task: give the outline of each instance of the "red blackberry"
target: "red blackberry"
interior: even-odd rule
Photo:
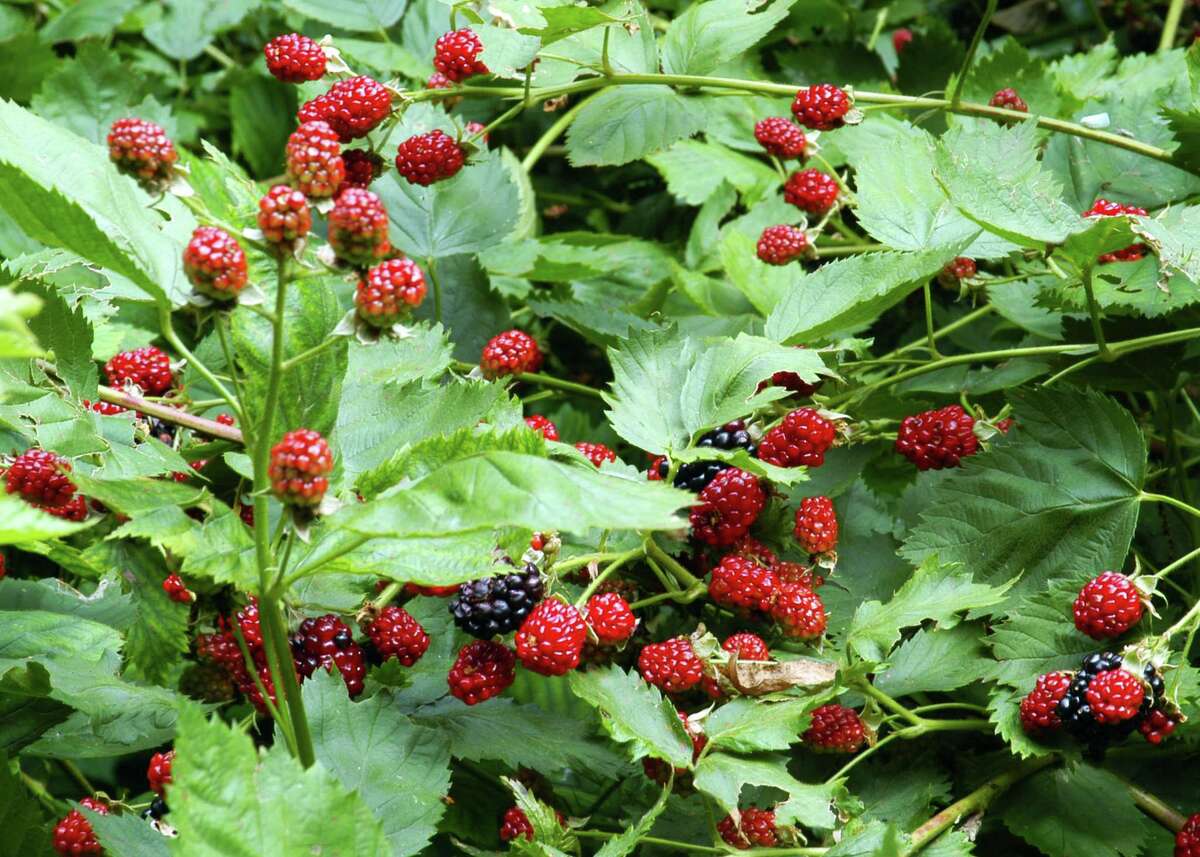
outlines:
[[[735,420],[702,435],[696,445],[701,448],[712,448],[726,450],[745,449],[750,456],[755,455],[757,448],[743,420]],[[701,492],[720,471],[727,469],[729,465],[720,461],[701,460],[681,464],[673,481],[675,487],[694,492]],[[669,466],[664,458],[657,465],[659,478],[665,478],[669,471]]]
[[[730,467],[717,473],[699,495],[699,504],[691,508],[690,517],[693,537],[697,540],[715,546],[730,545],[745,535],[765,506],[766,495],[757,477],[738,468]]]
[[[787,118],[781,117],[769,117],[758,121],[754,127],[754,137],[768,154],[783,159],[804,158],[806,154],[807,139],[803,130]]]
[[[76,488],[66,475],[72,470],[70,462],[52,452],[38,449],[30,449],[13,459],[6,472],[6,489],[8,494],[18,494],[26,501],[49,509],[65,506],[75,495]]]
[[[169,178],[172,170],[178,159],[176,149],[163,128],[155,123],[137,118],[123,118],[113,122],[107,137],[110,159],[121,173],[133,176],[141,183],[149,185],[160,184]]]
[[[490,140],[490,134],[484,133],[488,127],[479,122],[471,121],[465,124],[463,130],[466,136],[472,138],[481,135],[480,140],[486,146]]]
[[[1020,702],[1020,718],[1023,729],[1030,734],[1035,734],[1054,731],[1060,728],[1061,724],[1057,709],[1060,701],[1068,691],[1074,675],[1066,670],[1044,674],[1039,676],[1033,689]]]
[[[1166,712],[1160,709],[1154,709],[1139,723],[1138,729],[1148,743],[1157,746],[1173,733],[1178,724],[1178,720]]]
[[[829,703],[816,708],[812,713],[812,722],[809,728],[802,736],[804,743],[817,752],[855,753],[866,743],[867,738],[865,726],[856,710],[834,703]]]
[[[328,240],[339,259],[354,265],[363,266],[373,265],[392,251],[388,238],[388,215],[379,196],[368,190],[352,187],[340,192],[328,217]]]
[[[1091,638],[1098,640],[1110,639],[1121,635],[1138,623],[1142,616],[1144,608],[1141,593],[1130,579],[1117,572],[1105,572],[1090,581],[1083,587],[1073,605],[1074,620],[1076,628]]]
[[[218,227],[202,226],[195,229],[183,255],[183,266],[185,274],[195,290],[217,301],[234,301],[247,284],[247,264],[244,252],[236,239]]]
[[[290,33],[275,37],[264,46],[263,50],[269,72],[280,81],[287,83],[298,83],[320,79],[325,74],[327,61],[321,46],[311,38],[297,33]]]
[[[82,495],[76,494],[65,504],[58,506],[37,506],[42,511],[52,516],[75,522],[80,522],[86,519],[88,515],[87,503]]]
[[[338,81],[325,93],[303,104],[298,111],[298,122],[303,123],[317,120],[326,122],[337,134],[342,143],[365,136],[389,115],[391,108],[391,94],[383,85],[368,76],[360,76]]]
[[[603,444],[599,443],[585,442],[577,442],[574,446],[581,453],[598,469],[606,461],[616,461],[617,457],[616,453]]]
[[[345,181],[346,171],[337,134],[329,124],[323,121],[312,121],[301,124],[289,137],[286,148],[286,172],[294,184],[309,198],[320,199],[332,197],[341,187]]]
[[[1024,113],[1028,113],[1028,105],[1013,88],[1003,88],[994,93],[988,102],[990,106]]]
[[[1174,853],[1173,857],[1200,857],[1200,812],[1189,817],[1176,836]]]
[[[828,497],[820,496],[803,499],[795,515],[794,534],[802,549],[811,555],[827,553],[836,549],[838,538],[838,523],[832,501]]]
[[[801,408],[788,413],[779,424],[767,432],[758,447],[758,459],[782,467],[794,467],[798,466],[817,467],[824,463],[824,455],[833,444],[836,437],[836,426],[813,408]]]
[[[687,714],[682,711],[676,711],[693,746],[693,762],[697,761],[708,741],[700,722],[691,720]],[[671,766],[664,761],[655,757],[647,756],[642,759],[643,769],[647,777],[661,785],[666,785],[670,780]],[[675,786],[690,785],[690,772],[685,768],[674,768]]]
[[[260,200],[257,221],[266,241],[279,245],[291,245],[307,236],[311,228],[311,216],[307,198],[302,191],[281,184],[273,186]]]
[[[771,660],[769,649],[765,641],[757,635],[749,632],[738,632],[727,638],[722,644],[722,650],[731,653],[736,653],[739,660],[756,661],[767,661]]]
[[[514,329],[497,334],[484,347],[481,355],[480,366],[485,377],[491,378],[535,372],[541,367],[543,357],[536,341],[530,336],[522,331]]]
[[[772,550],[752,536],[746,535],[733,544],[730,549],[732,553],[755,560],[761,564],[768,567],[775,566],[778,562],[778,558]]]
[[[734,554],[724,556],[713,570],[709,583],[708,591],[714,602],[723,606],[748,610],[768,610],[779,586],[778,578],[773,570],[752,559]]]
[[[259,614],[258,602],[257,598],[252,596],[249,604],[237,611],[235,618],[240,632],[248,648],[252,650],[261,648],[265,642],[262,635]],[[240,662],[241,655],[237,656]]]
[[[6,565],[6,559],[4,554],[0,551],[0,579],[4,578],[7,572]]]
[[[147,779],[151,790],[160,796],[164,794],[164,786],[172,782],[171,771],[172,764],[175,754],[174,749],[164,753],[154,753],[150,760],[147,771]]]
[[[554,423],[544,416],[535,414],[525,417],[525,423],[529,428],[542,434],[546,440],[555,441],[559,439],[558,431]]]
[[[907,45],[911,43],[914,37],[912,31],[907,28],[899,28],[892,33],[892,40],[893,48],[897,55],[901,54]]]
[[[499,832],[501,840],[507,842],[517,838],[522,837],[529,841],[534,840],[534,830],[524,811],[517,806],[513,806],[506,810]]]
[[[53,835],[53,847],[63,857],[76,857],[80,855],[103,855],[103,849],[96,838],[93,830],[85,815],[73,808],[55,827]],[[79,802],[81,806],[100,814],[107,815],[109,811],[108,807],[100,801],[90,797],[85,797]]]
[[[414,135],[399,145],[395,160],[397,171],[410,183],[425,186],[453,177],[464,165],[465,153],[457,141],[439,129],[424,134]]]
[[[172,601],[187,604],[195,600],[195,595],[188,589],[180,576],[175,573],[171,573],[165,578],[162,585],[164,591]]]
[[[458,82],[475,75],[490,73],[488,67],[477,59],[484,46],[478,37],[469,27],[442,34],[436,41],[433,62],[434,67],[449,81]]]
[[[556,598],[550,598],[539,603],[525,620],[515,636],[516,651],[521,662],[526,668],[543,675],[552,676],[563,675],[579,665],[582,650],[587,638],[587,627],[581,614],[575,607]]]
[[[316,618],[309,618],[302,621],[292,640],[292,647],[298,671],[305,677],[310,677],[318,666],[328,669],[336,666],[345,681],[350,696],[355,697],[363,691],[366,668],[365,654],[360,646],[354,642],[351,630],[343,621],[332,613]]]
[[[962,281],[974,277],[977,272],[977,266],[974,260],[968,257],[957,257],[946,265],[938,275],[938,281],[944,288],[958,288]]]
[[[385,261],[371,268],[359,279],[354,298],[355,305],[358,316],[372,326],[382,328],[388,327],[407,317],[412,310],[420,305],[426,295],[426,283],[423,273],[416,263],[408,258],[393,258]]]
[[[824,633],[827,623],[827,615],[820,597],[809,587],[801,583],[781,583],[775,600],[770,608],[770,614],[778,623],[785,636],[803,640],[810,640],[818,638]]]
[[[812,569],[799,563],[787,562],[779,562],[774,567],[781,584],[795,583],[814,590],[825,583],[824,577],[814,573]]]
[[[1148,213],[1146,209],[1136,206],[1114,202],[1101,198],[1097,198],[1089,210],[1083,212],[1083,216],[1093,218],[1119,216],[1146,216]],[[1146,245],[1138,243],[1110,253],[1103,254],[1097,259],[1102,265],[1113,262],[1136,261],[1142,258],[1149,249]]]
[[[717,824],[717,830],[724,841],[735,848],[742,850],[757,846],[769,848],[777,846],[777,836],[774,810],[765,810],[752,806],[740,811],[740,824],[735,821],[732,815],[728,815]]]
[[[82,406],[100,414],[110,416],[128,413],[128,410],[119,405],[103,401],[97,401],[93,402],[86,399],[82,401]]]
[[[461,583],[457,594],[447,604],[456,625],[469,635],[482,639],[488,639],[517,630],[545,595],[544,583],[536,566],[528,564],[520,571],[514,570],[510,573]]]
[[[658,643],[651,643],[642,648],[638,658],[638,668],[645,680],[667,693],[682,693],[696,686],[703,677],[703,666],[688,638],[680,636]]]
[[[973,432],[974,420],[960,405],[954,404],[941,409],[928,411],[905,417],[900,424],[894,449],[910,460],[921,470],[939,469],[959,466],[963,457],[975,454],[978,450],[978,440]]]
[[[343,187],[353,187],[366,188],[377,178],[382,174],[384,163],[383,158],[375,152],[365,149],[350,149],[342,153],[346,176]]]
[[[844,118],[851,108],[850,100],[845,92],[832,84],[815,84],[797,91],[791,109],[798,123],[813,130],[828,131],[841,127],[844,123]]]
[[[1094,677],[1089,684],[1086,693],[1086,698],[1096,722],[1100,724],[1114,724],[1129,720],[1136,716],[1145,697],[1145,688],[1141,679],[1129,671],[1117,668],[1101,672]]]
[[[328,476],[333,471],[333,455],[325,439],[317,432],[305,428],[286,433],[271,450],[269,474],[275,495],[283,503],[296,506],[319,506],[329,486]]]
[[[621,595],[614,592],[607,592],[591,596],[587,602],[584,613],[588,624],[602,645],[618,645],[628,640],[636,630],[637,620],[628,603]]]
[[[450,693],[467,704],[473,705],[499,695],[515,681],[515,656],[512,650],[502,644],[488,640],[479,640],[462,647],[448,675]]]
[[[786,202],[795,206],[809,214],[819,216],[827,212],[835,203],[839,194],[839,187],[835,179],[817,169],[807,169],[792,174],[784,185],[784,198]]]
[[[808,246],[808,239],[803,230],[789,225],[778,225],[765,228],[758,239],[756,250],[757,257],[766,264],[779,266],[787,264],[803,256]]]
[[[418,621],[401,607],[390,605],[382,610],[379,615],[364,628],[376,649],[384,659],[395,658],[404,666],[412,666],[428,649],[430,638]]]
[[[216,422],[225,426],[233,426],[237,423],[235,419],[232,415],[223,412],[216,416]]]
[[[116,354],[106,363],[104,370],[109,386],[120,387],[127,385],[137,386],[146,396],[162,396],[172,387],[174,381],[169,358],[164,352],[152,345]]]

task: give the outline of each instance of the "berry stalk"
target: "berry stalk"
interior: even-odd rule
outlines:
[[[243,433],[237,428],[190,414],[180,409],[150,402],[139,396],[101,385],[98,389],[98,396],[101,401],[119,405],[124,408],[154,417],[159,420],[188,428],[206,435],[235,443],[243,443]]]

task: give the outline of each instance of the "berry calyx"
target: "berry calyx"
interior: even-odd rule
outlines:
[[[172,782],[171,769],[173,760],[176,752],[172,750],[165,753],[154,753],[150,760],[147,771],[147,778],[150,789],[161,797],[164,793],[164,786]]]
[[[515,636],[516,651],[521,662],[526,668],[543,675],[552,676],[563,675],[578,666],[583,648],[587,638],[587,629],[583,617],[575,607],[556,598],[550,598],[538,604],[524,621]]]
[[[392,252],[388,237],[388,215],[380,198],[371,191],[360,188],[350,187],[339,194],[328,216],[328,240],[338,258],[348,263],[361,266],[372,265]]]
[[[757,477],[738,468],[728,467],[717,473],[699,495],[699,504],[693,507],[689,515],[693,538],[697,540],[715,546],[723,546],[732,544],[744,536],[765,507],[766,495]]]
[[[781,583],[775,599],[770,608],[770,615],[775,619],[784,635],[801,640],[810,640],[818,638],[824,633],[827,623],[827,616],[821,599],[810,587],[802,583]]]
[[[906,457],[921,470],[939,469],[959,466],[963,457],[975,454],[978,450],[978,440],[973,432],[974,420],[960,405],[954,404],[940,409],[923,412],[905,417],[900,424],[894,449]]]
[[[76,489],[66,474],[72,470],[70,462],[52,452],[38,449],[30,449],[13,459],[6,472],[6,491],[10,494],[18,494],[28,502],[42,507],[48,511],[66,506],[74,497]]]
[[[845,116],[852,106],[848,95],[841,89],[829,83],[812,85],[797,92],[792,103],[791,110],[797,122],[805,127],[816,130],[827,131],[842,127]]]
[[[343,185],[346,175],[345,167],[338,136],[332,127],[324,121],[309,121],[302,124],[289,137],[286,147],[286,173],[300,191],[310,198],[321,199],[332,197]]]
[[[320,79],[326,72],[327,59],[320,45],[309,37],[296,33],[288,33],[276,37],[265,44],[263,50],[268,70],[276,79],[286,83],[298,83]]]
[[[104,370],[109,386],[120,387],[131,385],[138,387],[146,396],[162,396],[173,386],[174,379],[170,364],[170,358],[162,351],[153,345],[118,353],[106,363]]]
[[[740,823],[736,822],[732,815],[727,815],[717,825],[718,833],[726,843],[738,849],[743,850],[753,847],[775,847],[777,843],[777,834],[774,810],[766,810],[751,806],[740,811]]]
[[[277,498],[287,505],[310,507],[319,505],[329,486],[328,476],[333,471],[333,455],[325,439],[317,432],[306,429],[298,429],[287,433],[271,450],[269,472],[272,488]]]
[[[804,743],[817,752],[855,753],[866,743],[867,738],[865,726],[856,710],[834,703],[829,703],[814,709],[812,713],[812,722],[808,730],[801,736]]]
[[[559,436],[556,425],[544,416],[535,414],[524,418],[526,425],[531,429],[540,433],[546,440],[555,441],[559,439]]]
[[[300,124],[316,120],[325,121],[336,133],[342,143],[365,136],[389,115],[391,108],[391,96],[386,87],[368,76],[361,75],[336,82],[327,92],[303,104],[297,114]]]
[[[537,343],[532,337],[520,330],[514,329],[497,334],[483,348],[480,361],[480,367],[485,377],[492,379],[509,375],[514,375],[537,371],[541,366],[543,357]]]
[[[802,549],[811,555],[827,553],[836,549],[838,537],[838,523],[832,501],[828,497],[820,496],[803,499],[795,515],[794,534]]]
[[[176,573],[172,573],[165,578],[162,585],[164,591],[172,601],[187,604],[195,600],[195,595],[191,591],[187,589],[186,585],[180,576]]]
[[[759,237],[756,247],[756,256],[765,263],[772,265],[785,265],[803,256],[808,247],[808,240],[804,231],[794,226],[783,224],[765,228]]]
[[[529,563],[523,570],[462,583],[457,594],[447,604],[456,625],[465,632],[480,639],[488,639],[517,630],[544,596],[545,590],[541,575],[536,567]]]
[[[274,185],[260,200],[257,221],[266,241],[278,245],[291,246],[308,235],[312,223],[308,200],[304,193],[287,185]]]
[[[736,554],[724,556],[712,572],[708,589],[710,597],[719,605],[746,610],[768,610],[779,586],[778,578],[773,570],[752,559]]]
[[[1087,687],[1086,698],[1096,722],[1100,724],[1114,724],[1129,720],[1136,716],[1145,696],[1145,688],[1141,679],[1129,671],[1122,669],[1112,669],[1096,674]]]
[[[1134,583],[1124,575],[1116,572],[1105,572],[1087,583],[1081,590],[1073,605],[1073,615],[1076,628],[1093,639],[1104,640],[1120,636],[1139,622],[1144,612],[1142,596]]]
[[[247,261],[243,250],[237,240],[219,227],[202,226],[195,229],[183,255],[184,272],[195,290],[217,301],[225,302],[235,300],[247,283]]]
[[[605,445],[600,443],[584,442],[579,442],[574,444],[575,448],[589,460],[594,466],[598,468],[606,461],[616,461],[617,457],[616,453]]]
[[[782,467],[794,467],[798,466],[817,467],[823,465],[825,454],[832,445],[836,437],[836,426],[813,408],[801,408],[787,413],[781,422],[766,433],[758,447],[758,459]]]
[[[461,170],[465,161],[465,153],[457,141],[438,128],[428,133],[415,135],[405,140],[399,145],[395,159],[397,171],[410,183],[425,186],[453,177]]]
[[[377,178],[382,174],[384,163],[383,158],[376,153],[367,149],[350,149],[342,153],[346,177],[342,188],[353,187],[366,188]]]
[[[839,194],[839,186],[835,179],[817,169],[806,169],[792,174],[784,185],[784,198],[786,202],[797,207],[809,214],[819,216],[827,212],[835,203]]]
[[[65,857],[76,857],[76,855],[101,855],[103,851],[87,818],[76,809],[72,809],[64,818],[59,821],[54,830],[52,843],[55,850]],[[79,802],[81,806],[100,814],[107,815],[109,811],[108,807],[100,801],[90,797],[85,797]]]
[[[988,102],[990,106],[1000,108],[1026,113],[1028,112],[1028,105],[1013,88],[1007,87],[999,90],[992,95]]]
[[[418,621],[400,606],[388,605],[364,629],[378,653],[385,659],[394,658],[407,667],[411,666],[419,660],[429,647],[430,638]]]
[[[644,679],[666,693],[682,693],[696,686],[703,677],[703,665],[688,638],[680,636],[663,642],[647,644],[639,653],[638,668]]]
[[[449,690],[452,695],[469,705],[473,705],[499,695],[515,681],[515,654],[510,648],[490,640],[479,640],[462,647],[448,675]]]
[[[606,592],[591,596],[585,605],[584,614],[588,625],[602,645],[618,645],[628,640],[636,630],[637,620],[626,599],[616,592]]]
[[[483,49],[483,45],[478,36],[468,27],[443,34],[436,40],[433,62],[434,68],[450,82],[458,82],[475,75],[490,73],[488,67],[477,59]]]
[[[121,173],[132,176],[144,185],[151,186],[162,183],[169,178],[172,170],[178,159],[177,151],[163,128],[156,123],[137,118],[123,118],[113,122],[107,136],[110,159]]]
[[[354,301],[358,317],[372,326],[382,328],[388,327],[407,317],[424,299],[427,287],[423,273],[415,262],[406,257],[390,259],[372,267],[360,278],[355,292]]]
[[[1035,735],[1059,729],[1062,724],[1057,710],[1059,703],[1069,690],[1074,675],[1066,670],[1039,675],[1034,687],[1021,701],[1019,711],[1020,721],[1025,732]]]
[[[804,158],[806,154],[807,140],[803,130],[790,120],[784,117],[769,117],[758,121],[754,127],[754,136],[767,154],[783,159]]]

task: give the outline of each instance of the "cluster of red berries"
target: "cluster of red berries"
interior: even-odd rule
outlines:
[[[52,843],[54,850],[64,857],[78,857],[82,855],[104,855],[104,850],[95,836],[95,832],[87,818],[77,810],[73,809],[58,822],[53,832]],[[142,816],[160,820],[167,811],[165,800],[165,786],[172,782],[172,765],[175,755],[174,749],[166,752],[157,752],[152,755],[147,768],[147,780],[150,789],[156,796]],[[99,800],[89,796],[79,801],[81,806],[100,815],[110,815],[110,806]]]
[[[1004,88],[994,93],[988,102],[990,106],[1024,113],[1028,113],[1028,105],[1013,88]]]
[[[372,267],[359,279],[354,298],[357,316],[373,327],[383,328],[391,326],[404,319],[423,302],[427,288],[424,274],[418,265],[409,258],[392,258]]]
[[[332,127],[324,121],[317,120],[303,123],[289,136],[285,151],[287,175],[299,190],[308,197],[314,199],[330,198],[341,188],[346,178],[346,168],[338,136]]]
[[[492,378],[535,372],[541,367],[543,355],[535,339],[522,331],[513,329],[501,333],[493,337],[483,348],[479,366],[485,377]]]
[[[308,429],[298,429],[285,434],[270,452],[269,476],[275,496],[285,504],[298,507],[314,507],[320,505],[329,485],[329,476],[333,469],[333,456],[328,444],[319,433]]]
[[[332,128],[342,144],[365,136],[389,115],[391,108],[391,95],[387,88],[377,81],[364,75],[337,81],[328,91],[305,103],[298,109],[297,118],[299,123],[322,121]]]
[[[104,366],[104,373],[110,386],[117,387],[132,386],[138,388],[142,394],[152,396],[162,396],[174,385],[174,379],[169,356],[155,346],[145,346],[134,350],[121,352],[112,357]]]
[[[482,41],[469,27],[442,34],[435,43],[433,64],[438,73],[447,81],[456,83],[475,75],[488,74],[490,69],[477,59],[483,48]]]
[[[260,200],[257,221],[266,241],[281,248],[291,249],[309,233],[312,223],[308,200],[303,191],[281,184],[272,186]]]
[[[318,668],[337,669],[345,682],[350,697],[355,697],[363,691],[366,671],[366,657],[363,648],[354,641],[353,634],[348,625],[335,615],[328,614],[304,619],[290,639],[293,660],[300,679],[311,677]]]
[[[178,157],[175,147],[163,128],[155,123],[137,118],[123,118],[113,122],[107,137],[110,159],[120,172],[132,176],[148,188],[156,188],[169,179]]]
[[[814,640],[825,632],[827,616],[823,603],[814,586],[815,577],[804,566],[778,561],[773,554],[752,553],[743,549],[723,556],[712,570],[709,585],[709,594],[715,603],[742,613],[762,613],[774,620],[786,636],[802,640]]]
[[[962,458],[975,454],[979,448],[979,442],[974,432],[974,418],[959,405],[955,404],[936,410],[928,411],[906,417],[901,421],[894,447],[896,451],[910,460],[921,470],[940,469],[959,466]]]
[[[202,226],[195,229],[183,255],[184,272],[196,291],[216,301],[226,302],[235,300],[247,284],[247,261],[243,250],[237,240],[220,228],[209,226]]]
[[[774,809],[764,810],[752,805],[741,810],[736,819],[732,814],[725,817],[717,824],[717,830],[722,839],[728,844],[740,850],[756,847],[774,848],[779,842]]]
[[[1110,201],[1099,197],[1088,210],[1082,213],[1084,217],[1095,218],[1122,216],[1147,216],[1147,210],[1137,206]],[[1149,248],[1144,244],[1138,243],[1115,251],[1103,254],[1098,259],[1099,263],[1104,264],[1115,262],[1123,262],[1142,260]]]
[[[757,455],[759,459],[780,467],[820,467],[824,462],[825,453],[832,447],[837,435],[836,425],[812,408],[801,408],[787,413],[780,423],[766,432],[758,447]]]
[[[425,186],[451,178],[459,172],[465,163],[466,154],[457,140],[439,129],[427,133],[415,135],[402,142],[398,147],[395,162],[398,173],[410,183]]]
[[[171,573],[164,580],[162,586],[163,590],[171,600],[179,603],[188,604],[195,600],[195,594],[188,589],[185,583],[177,573]]]

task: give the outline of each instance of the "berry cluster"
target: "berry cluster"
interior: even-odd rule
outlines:
[[[313,121],[322,121],[332,128],[342,143],[365,136],[389,115],[391,108],[391,95],[387,88],[370,77],[361,75],[336,82],[327,92],[301,105],[296,116],[301,124]]]
[[[513,329],[501,333],[492,338],[483,348],[480,361],[480,367],[485,377],[492,378],[535,372],[541,367],[543,357],[536,340],[522,331]]]
[[[761,234],[756,246],[756,254],[762,262],[772,265],[785,265],[803,256],[809,246],[807,235],[803,230],[787,224],[766,227]]]
[[[839,185],[833,177],[816,169],[807,169],[791,174],[784,186],[784,200],[810,215],[821,216],[831,209],[839,196]]]
[[[774,810],[765,810],[752,806],[741,810],[737,819],[728,814],[717,825],[718,833],[726,843],[740,850],[756,847],[776,847],[778,839]]]
[[[737,449],[744,449],[751,456],[755,455],[757,447],[744,420],[735,420],[703,435],[697,442],[697,447],[731,451]],[[695,492],[701,492],[710,484],[718,473],[730,467],[723,462],[702,460],[680,464],[673,481],[675,487]],[[651,467],[650,478],[664,479],[669,473],[669,463],[661,457]]]
[[[312,220],[307,197],[302,191],[283,184],[275,185],[260,199],[257,221],[266,241],[284,248],[291,248],[299,241],[305,238],[311,229]]]
[[[758,458],[779,467],[820,467],[824,462],[824,455],[832,446],[836,438],[836,426],[813,408],[801,408],[788,413],[779,424],[766,432],[758,449]]]
[[[129,351],[121,352],[112,357],[104,366],[104,372],[110,386],[121,387],[128,385],[136,387],[144,394],[150,396],[162,396],[174,385],[174,379],[168,355],[155,346],[146,346]]]
[[[371,268],[359,279],[354,298],[357,316],[370,325],[381,328],[388,327],[406,318],[410,312],[422,303],[427,289],[424,274],[414,261],[407,258],[393,258],[385,261]]]
[[[895,450],[913,462],[919,470],[939,469],[959,466],[962,458],[975,454],[979,448],[979,443],[974,431],[974,420],[960,405],[954,404],[941,409],[928,411],[906,417],[901,422],[895,443]]]
[[[225,231],[217,227],[201,226],[196,229],[184,250],[183,259],[184,272],[196,291],[220,302],[235,300],[247,284],[247,263],[245,255],[239,243]]]
[[[412,136],[399,145],[395,159],[396,168],[400,175],[412,184],[425,186],[451,178],[458,173],[465,163],[465,153],[459,142],[438,128],[430,132]]]
[[[545,588],[539,570],[533,564],[527,564],[522,570],[463,583],[447,605],[456,625],[471,636],[484,640],[515,631],[545,595]]]
[[[342,186],[346,178],[346,169],[337,133],[328,123],[319,120],[302,123],[289,137],[286,147],[286,171],[289,178],[303,194],[312,199],[322,199],[332,197]]]
[[[388,236],[388,214],[380,198],[374,193],[363,188],[349,187],[339,193],[328,216],[328,241],[338,258],[349,264],[361,267],[372,265],[384,258],[392,251]]]
[[[56,826],[53,832],[52,845],[57,852],[65,857],[76,857],[76,855],[103,855],[103,849],[97,840],[93,829],[85,816],[76,809],[72,809]],[[85,797],[79,802],[82,807],[102,815],[110,814],[108,806],[102,802],[91,797]]]
[[[299,83],[320,79],[326,72],[327,59],[320,45],[309,37],[296,33],[279,35],[265,44],[263,50],[269,72],[280,81],[288,83]]]
[[[1084,217],[1095,218],[1122,216],[1147,216],[1147,210],[1137,206],[1115,202],[1099,197],[1088,210],[1082,213]],[[1145,244],[1138,243],[1109,253],[1102,254],[1098,259],[1099,263],[1104,264],[1115,262],[1123,262],[1141,260],[1149,249]]]
[[[340,673],[352,698],[363,692],[366,669],[365,652],[354,640],[350,628],[334,614],[327,614],[320,617],[304,619],[291,639],[292,652],[297,671],[301,677],[310,677],[319,666],[329,670],[335,667]]]
[[[75,498],[76,487],[67,475],[71,470],[71,462],[47,450],[29,449],[12,460],[8,466],[5,476],[7,494],[19,494],[22,499],[47,511],[65,507]]]
[[[477,59],[484,46],[478,37],[469,27],[442,34],[435,43],[433,65],[446,81],[457,83],[471,76],[490,73],[488,67]]]
[[[328,477],[333,469],[333,455],[325,439],[317,432],[305,428],[286,433],[271,450],[268,474],[276,497],[285,504],[301,507],[312,507],[320,504],[328,488],[329,482]]]
[[[125,118],[114,121],[107,136],[110,159],[121,173],[132,176],[148,188],[157,187],[170,178],[172,170],[178,159],[176,149],[163,128],[155,123],[137,118]]]

